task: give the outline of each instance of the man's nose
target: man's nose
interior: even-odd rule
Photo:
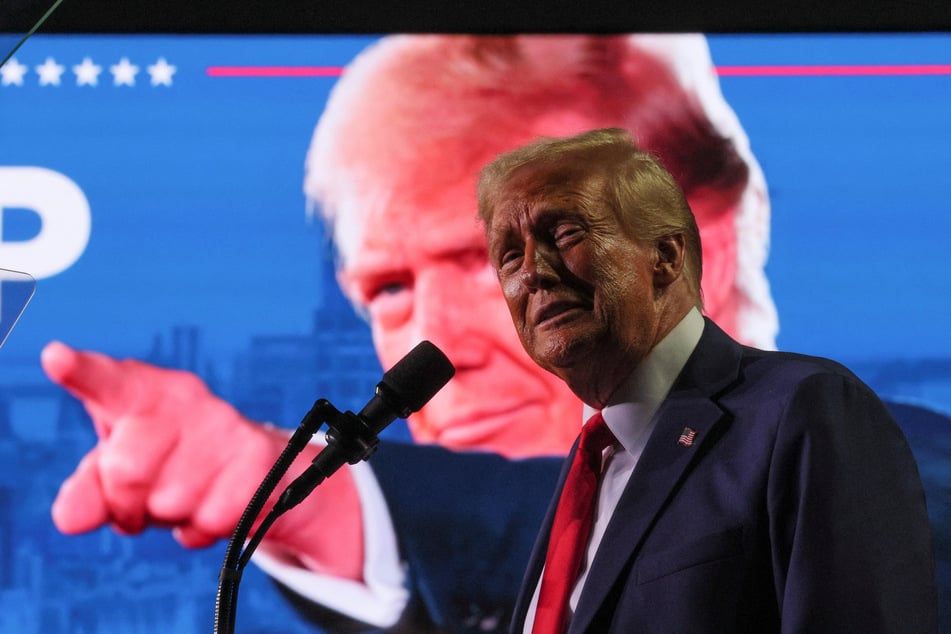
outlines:
[[[527,287],[533,290],[550,287],[558,281],[558,277],[555,265],[555,254],[552,247],[533,239],[528,239],[525,245],[521,271],[522,283]]]
[[[417,337],[435,342],[448,342],[472,332],[474,326],[480,318],[480,281],[473,275],[457,270],[453,267],[437,267],[417,277],[415,285],[414,312],[413,319]]]

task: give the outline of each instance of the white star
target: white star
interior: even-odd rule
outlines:
[[[76,82],[77,86],[96,86],[98,83],[98,77],[102,70],[102,67],[93,63],[90,57],[85,57],[81,64],[72,66],[73,71],[76,76]]]
[[[154,64],[147,67],[147,70],[151,77],[151,86],[157,86],[159,85],[172,86],[172,77],[177,70],[176,66],[168,64],[163,56]]]
[[[36,72],[39,76],[39,82],[40,86],[49,85],[59,86],[61,82],[61,76],[65,70],[64,66],[56,63],[52,57],[48,57],[43,64],[35,67]]]
[[[28,69],[27,66],[19,63],[16,58],[12,58],[0,68],[0,77],[2,77],[2,86],[13,85],[22,86],[24,82],[23,78]]]
[[[135,86],[135,75],[139,72],[139,67],[131,64],[127,57],[122,57],[119,63],[110,67],[110,71],[114,78],[114,85],[118,86],[122,85]]]

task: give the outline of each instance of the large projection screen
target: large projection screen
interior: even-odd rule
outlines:
[[[196,373],[219,395],[252,419],[293,428],[317,397],[327,397],[342,409],[363,406],[381,372],[366,325],[337,287],[332,250],[321,222],[309,213],[302,189],[305,156],[315,124],[341,70],[377,36],[39,35],[28,41],[0,71],[0,267],[27,272],[37,279],[36,294],[0,351],[0,632],[209,632],[223,544],[196,551],[182,549],[163,529],[128,538],[104,529],[80,536],[63,536],[50,522],[50,507],[59,485],[97,440],[89,418],[79,404],[47,379],[39,365],[40,351],[49,340]],[[743,126],[766,179],[772,212],[766,273],[778,316],[777,348],[839,359],[888,400],[951,415],[951,339],[945,317],[951,309],[951,211],[946,190],[951,158],[951,35],[919,34],[711,35],[707,38],[722,92]],[[314,632],[261,570],[251,567],[243,582],[239,619],[242,631]],[[951,475],[943,437],[930,450],[916,449],[923,476],[935,482]],[[936,525],[948,522],[951,488],[929,488],[929,510]],[[948,600],[948,547],[939,537],[937,545],[944,600]],[[385,432],[391,441],[411,442],[406,426],[396,423]],[[2,279],[2,301],[21,282]]]

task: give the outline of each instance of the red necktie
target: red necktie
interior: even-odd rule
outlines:
[[[600,413],[596,413],[583,427],[579,445],[572,461],[556,511],[550,536],[537,608],[532,630],[532,634],[554,634],[564,632],[567,628],[570,596],[578,576],[585,552],[592,522],[604,449],[616,440],[606,425]]]

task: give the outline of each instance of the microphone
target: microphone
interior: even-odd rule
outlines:
[[[429,341],[422,341],[388,371],[384,375],[376,387],[374,396],[357,415],[369,428],[373,434],[377,434],[398,417],[405,418],[422,408],[454,375],[456,369],[442,351]]]
[[[446,356],[430,342],[422,341],[382,377],[371,400],[357,414],[347,411],[342,413],[325,399],[319,399],[305,416],[283,452],[255,493],[240,520],[229,542],[219,577],[215,616],[215,632],[233,633],[238,585],[244,568],[266,532],[278,517],[304,500],[316,486],[345,463],[354,464],[371,456],[378,446],[378,433],[399,416],[405,418],[425,405],[454,375],[455,369]],[[328,423],[327,444],[304,472],[287,487],[241,552],[239,545],[247,538],[254,521],[269,496],[294,459],[324,422]]]
[[[422,341],[385,373],[375,389],[375,394],[356,415],[349,411],[341,413],[323,399],[317,402],[311,412],[317,410],[327,418],[328,428],[326,435],[327,445],[314,459],[309,467],[285,489],[271,513],[279,514],[285,512],[305,499],[317,485],[346,463],[355,464],[361,460],[367,460],[375,452],[379,441],[377,434],[397,418],[405,418],[422,408],[455,374],[455,368],[442,351],[429,341]]]

